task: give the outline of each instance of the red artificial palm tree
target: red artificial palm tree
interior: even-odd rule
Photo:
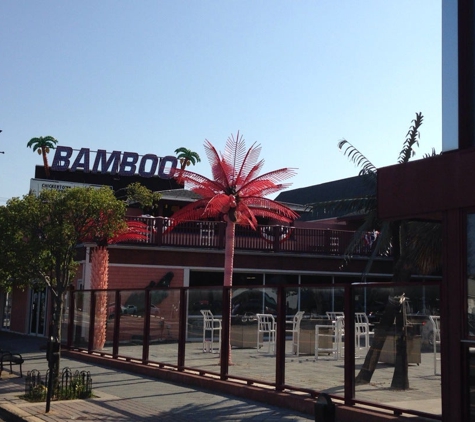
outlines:
[[[94,242],[98,245],[91,250],[91,290],[99,289],[104,290],[108,288],[108,280],[109,252],[107,246],[111,244],[127,241],[137,241],[146,240],[148,236],[148,230],[146,224],[138,221],[128,221],[122,230],[117,233],[114,237],[108,239],[106,235],[101,236],[100,234],[93,239],[87,239]],[[96,298],[96,313],[94,331],[94,338],[93,349],[102,349],[105,343],[106,337],[107,303],[107,295],[105,291],[97,293]],[[100,225],[101,223],[97,221],[93,223]]]
[[[193,172],[183,169],[177,170],[175,176],[181,184],[187,182],[187,188],[200,195],[201,199],[184,207],[172,215],[173,227],[180,222],[201,219],[214,218],[219,219],[224,217],[226,224],[225,265],[224,286],[231,286],[233,265],[235,230],[235,223],[257,229],[257,217],[270,218],[280,222],[290,223],[300,216],[289,208],[277,202],[264,197],[286,188],[291,184],[280,183],[296,174],[294,169],[286,168],[273,171],[259,176],[265,160],[258,161],[261,149],[260,145],[253,144],[247,151],[243,137],[238,132],[236,138],[232,135],[227,141],[224,152],[221,156],[209,141],[205,141],[205,150],[212,169],[213,180]]]
[[[204,147],[212,170],[213,180],[185,169],[176,170],[175,176],[180,184],[187,183],[187,188],[201,196],[201,199],[184,207],[172,215],[172,227],[181,222],[208,218],[223,219],[226,223],[226,232],[224,272],[224,286],[231,286],[232,282],[235,236],[235,225],[251,226],[255,231],[257,227],[257,217],[270,218],[280,222],[290,223],[299,217],[293,210],[279,203],[264,197],[290,186],[281,182],[295,175],[295,169],[283,168],[259,176],[265,160],[259,160],[261,146],[254,143],[247,151],[244,139],[238,132],[235,139],[233,135],[228,138],[223,155],[219,154],[211,143],[206,140]]]

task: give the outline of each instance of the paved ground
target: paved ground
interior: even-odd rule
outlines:
[[[24,392],[24,378],[20,378],[16,366],[12,376],[4,372],[0,381],[0,416],[6,421],[27,421],[31,422],[76,420],[81,421],[172,421],[176,422],[187,421],[205,422],[214,421],[314,421],[313,417],[247,400],[239,399],[192,387],[178,385],[150,378],[63,358],[62,367],[69,367],[73,370],[89,370],[93,379],[93,392],[96,397],[92,399],[52,402],[50,412],[45,414],[45,403],[28,403],[18,397]],[[22,353],[25,360],[23,367],[25,375],[28,370],[37,369],[44,375],[47,368],[44,348],[45,340],[0,331],[0,347]]]

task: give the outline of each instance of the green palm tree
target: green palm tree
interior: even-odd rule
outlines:
[[[179,159],[181,167],[181,169],[184,169],[191,164],[196,165],[196,163],[201,162],[201,160],[199,154],[188,149],[183,147],[178,148],[174,151],[177,155],[178,160]]]
[[[50,175],[48,162],[47,155],[51,149],[55,149],[55,146],[58,142],[54,137],[50,136],[45,137],[37,137],[33,138],[28,142],[27,147],[33,148],[33,151],[38,151],[38,155],[42,155],[43,159],[44,166],[45,174],[48,179]]]
[[[374,248],[362,275],[362,280],[365,281],[376,256],[392,252],[394,262],[393,281],[407,281],[412,273],[416,272],[426,274],[439,270],[441,266],[442,246],[441,226],[437,223],[400,220],[391,222],[379,220],[377,213],[377,198],[376,194],[377,180],[377,168],[356,148],[346,140],[341,140],[338,145],[345,155],[361,169],[359,174],[368,185],[368,190],[372,193],[364,197],[353,198],[346,200],[312,204],[315,210],[322,207],[331,208],[339,213],[358,214],[363,217],[363,222],[356,232],[344,255],[345,262],[349,261],[364,235],[370,231],[375,230],[379,232]],[[369,383],[376,367],[380,353],[386,339],[388,329],[394,322],[396,314],[401,309],[403,294],[400,302],[390,298],[381,322],[375,330],[374,340],[356,380],[357,385]],[[421,113],[416,113],[416,118],[413,120],[398,158],[398,164],[407,163],[415,154],[414,147],[419,145],[420,134],[419,130],[424,118]],[[392,387],[397,388],[408,389],[407,368],[396,367]]]

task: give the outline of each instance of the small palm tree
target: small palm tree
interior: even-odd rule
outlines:
[[[184,169],[191,164],[195,165],[196,163],[201,162],[201,160],[199,154],[188,149],[183,147],[178,148],[174,151],[177,155],[178,160],[179,159],[181,167],[181,169]]]
[[[48,179],[50,175],[48,162],[47,155],[51,149],[55,149],[55,146],[58,142],[54,137],[50,136],[45,137],[37,137],[33,138],[28,142],[27,147],[33,148],[33,151],[37,151],[39,155],[42,155],[43,159],[44,166],[45,174]]]
[[[265,160],[259,160],[261,146],[254,143],[247,151],[244,139],[238,132],[236,137],[232,136],[228,138],[223,155],[219,154],[210,142],[206,141],[204,147],[212,170],[213,180],[193,172],[183,169],[176,171],[175,176],[181,184],[187,183],[190,190],[200,195],[201,199],[184,207],[172,215],[172,228],[180,222],[211,218],[222,219],[226,222],[224,276],[224,286],[232,286],[232,281],[235,238],[235,225],[251,226],[255,231],[257,227],[257,217],[271,218],[279,222],[289,223],[298,218],[298,214],[286,206],[264,197],[286,188],[290,184],[283,184],[282,181],[294,176],[295,171],[287,167],[258,176]]]

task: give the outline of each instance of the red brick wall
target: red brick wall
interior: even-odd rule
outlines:
[[[135,288],[142,289],[147,287],[152,280],[158,282],[164,275],[170,271],[171,271],[175,274],[169,287],[183,287],[184,273],[182,269],[167,269],[147,267],[139,267],[137,266],[131,267],[110,265],[109,268],[109,289],[126,289]]]

